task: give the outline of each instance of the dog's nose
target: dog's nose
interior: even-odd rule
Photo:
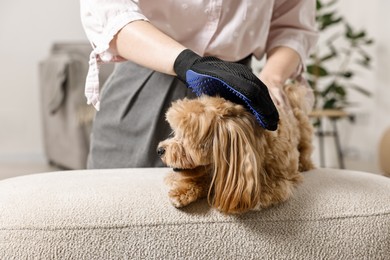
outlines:
[[[158,147],[157,152],[158,156],[162,157],[160,156],[164,155],[165,151],[166,151],[164,147]]]

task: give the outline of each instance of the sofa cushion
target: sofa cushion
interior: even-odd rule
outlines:
[[[251,212],[241,215],[224,215],[209,207],[205,199],[178,210],[170,205],[163,179],[169,168],[142,168],[137,169],[89,170],[56,172],[24,176],[0,181],[0,259],[182,259],[283,259],[287,258],[304,259],[384,259],[390,255],[390,179],[374,174],[353,171],[330,169],[318,169],[304,173],[304,181],[296,190],[293,198],[282,204],[269,209]]]

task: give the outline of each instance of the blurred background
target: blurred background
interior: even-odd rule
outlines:
[[[0,1],[0,56],[2,60],[0,71],[0,178],[10,177],[22,174],[45,171],[57,168],[48,164],[48,159],[45,154],[39,73],[39,63],[48,57],[53,44],[59,42],[87,42],[80,20],[78,1],[63,1],[53,0],[27,1],[16,0],[12,1]],[[366,50],[372,59],[370,69],[355,70],[354,79],[358,84],[371,92],[371,96],[357,95],[351,93],[351,97],[358,104],[350,109],[354,116],[354,122],[347,120],[337,120],[342,151],[345,158],[346,168],[380,173],[379,150],[384,132],[390,127],[390,33],[387,27],[389,20],[390,1],[382,0],[371,1],[355,0],[340,0],[336,5],[337,13],[343,15],[357,29],[363,29],[375,41]],[[334,145],[334,141],[330,138],[325,138],[326,167],[339,167]],[[319,163],[319,153],[316,139],[315,142],[316,150],[313,156],[315,161]]]

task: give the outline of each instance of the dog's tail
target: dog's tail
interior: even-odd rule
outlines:
[[[294,83],[290,83],[285,85],[284,88],[284,92],[286,95],[289,101],[290,106],[294,109],[294,108],[298,108],[305,112],[307,114],[309,114],[312,110],[314,102],[314,96],[313,91],[307,84],[299,83],[301,82],[296,82]]]

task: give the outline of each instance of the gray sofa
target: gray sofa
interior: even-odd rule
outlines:
[[[41,100],[43,140],[45,156],[52,165],[66,169],[85,169],[89,150],[90,136],[95,110],[93,106],[87,105],[86,99],[84,93],[85,80],[88,72],[88,60],[92,49],[90,43],[80,42],[65,42],[63,43],[55,43],[51,48],[49,55],[39,63],[39,72]],[[99,81],[102,86],[114,69],[114,62],[100,65]]]
[[[177,209],[171,206],[166,195],[167,189],[163,182],[163,176],[170,170],[166,168],[142,169],[88,170],[54,172],[17,177],[0,181],[0,259],[390,259],[390,179],[379,175],[353,171],[329,169],[318,169],[305,173],[304,181],[297,189],[293,198],[287,202],[275,207],[238,216],[227,216],[209,208],[205,199],[182,209]]]

